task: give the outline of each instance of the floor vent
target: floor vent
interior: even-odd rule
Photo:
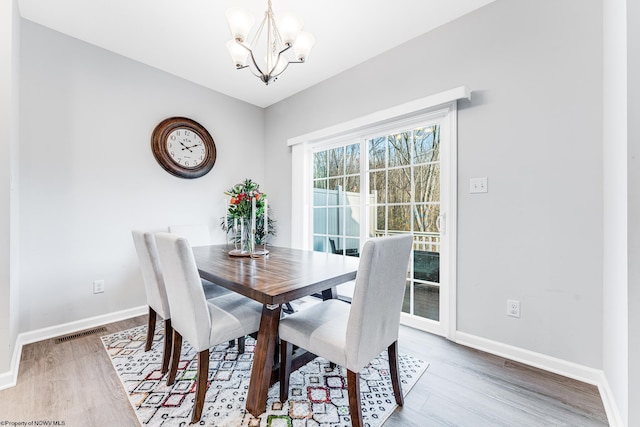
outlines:
[[[84,337],[90,335],[107,331],[106,327],[100,327],[96,328],[82,331],[72,334],[56,338],[55,343],[58,344],[66,342],[75,339]]]

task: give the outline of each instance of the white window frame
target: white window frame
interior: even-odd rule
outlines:
[[[446,239],[448,259],[442,259],[442,265],[446,267],[446,271],[441,271],[441,283],[448,283],[440,292],[448,293],[441,298],[448,303],[440,306],[440,321],[436,322],[403,314],[403,323],[455,340],[456,322],[456,283],[457,165],[457,100],[470,98],[471,92],[467,87],[463,86],[397,106],[327,128],[293,138],[288,140],[288,145],[292,147],[292,217],[291,224],[292,248],[311,249],[312,235],[309,222],[312,217],[312,186],[310,181],[302,178],[310,176],[311,155],[321,143],[322,149],[358,140],[359,138],[393,129],[399,129],[418,120],[437,120],[439,116],[445,118],[441,123],[441,139],[448,132],[449,148],[441,151],[441,164],[450,166],[441,170],[441,177],[446,174],[441,191],[441,206],[446,208],[443,220],[443,239]]]

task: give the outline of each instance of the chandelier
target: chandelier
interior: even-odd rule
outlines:
[[[233,39],[227,42],[227,48],[237,69],[249,68],[252,73],[267,85],[278,78],[287,68],[290,63],[305,63],[316,39],[309,33],[301,31],[303,24],[297,17],[290,15],[284,15],[277,24],[272,8],[272,1],[268,0],[268,8],[260,25],[251,42],[247,43],[248,36],[254,22],[254,17],[243,9],[233,8],[227,10],[226,16]],[[263,31],[266,33],[266,42],[260,43]],[[264,57],[264,62],[260,66],[256,58]],[[251,61],[248,65],[249,57]]]

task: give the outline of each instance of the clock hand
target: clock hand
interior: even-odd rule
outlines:
[[[193,151],[190,148],[192,147],[187,147],[184,143],[180,142],[180,143],[183,147],[182,150],[185,150],[186,149],[190,151],[191,152]]]
[[[189,149],[191,151],[190,149],[198,146],[202,144],[201,143],[197,143],[191,146],[188,146],[188,147],[181,143],[182,144],[184,148],[182,148],[182,150],[187,149]]]

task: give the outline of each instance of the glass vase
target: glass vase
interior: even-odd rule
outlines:
[[[254,253],[255,239],[251,229],[251,219],[242,219],[240,226],[240,252],[243,254],[250,254]]]

